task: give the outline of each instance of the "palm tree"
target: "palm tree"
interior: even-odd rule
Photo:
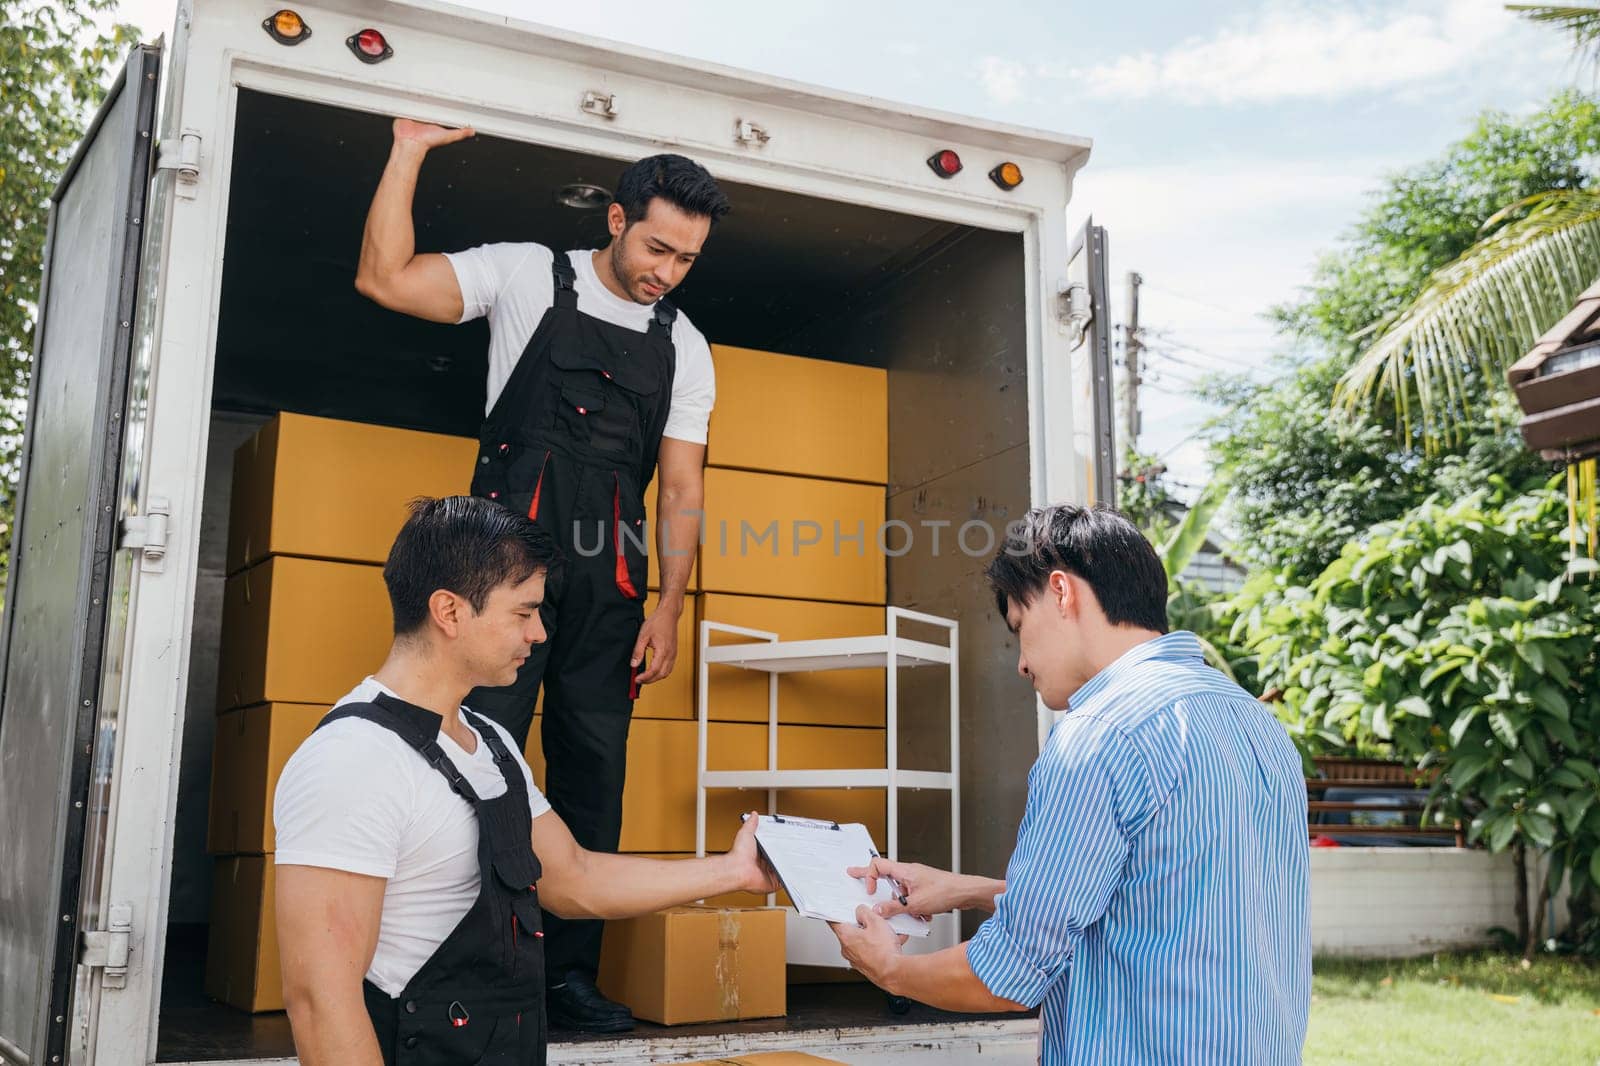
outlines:
[[[1553,189],[1506,206],[1483,224],[1484,238],[1433,274],[1417,297],[1373,328],[1378,336],[1340,379],[1335,400],[1347,409],[1363,408],[1385,394],[1390,397],[1405,440],[1418,428],[1426,450],[1454,437],[1466,404],[1464,372],[1476,364],[1487,381],[1504,380],[1504,371],[1566,313],[1582,291],[1600,275],[1600,189]],[[1568,32],[1581,62],[1600,68],[1600,6],[1512,4],[1507,9]],[[1591,511],[1594,485],[1594,459],[1569,472],[1575,515],[1582,495]]]

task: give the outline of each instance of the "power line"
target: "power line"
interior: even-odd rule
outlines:
[[[1151,289],[1169,296],[1228,315],[1253,318],[1260,316],[1262,312],[1247,312],[1232,308],[1224,307],[1218,304],[1186,294],[1162,285],[1151,283],[1147,283]]]
[[[1168,331],[1150,330],[1147,334],[1163,343],[1216,361],[1249,369],[1254,369],[1260,366],[1260,362],[1250,362],[1235,356],[1224,356],[1174,338]],[[1147,340],[1146,345],[1151,342]]]

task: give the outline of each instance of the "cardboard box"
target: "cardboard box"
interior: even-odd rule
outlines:
[[[269,703],[232,711],[217,718],[213,751],[207,851],[213,855],[274,853],[275,849],[272,804],[277,782],[288,759],[329,711],[328,704]]]
[[[620,851],[632,853],[691,853],[695,850],[696,806],[697,723],[692,721],[635,720],[630,729]],[[885,763],[886,730],[808,726],[780,726],[779,765],[781,769],[841,769],[882,767]],[[845,822],[863,822],[877,841],[884,842],[886,831],[885,791],[874,789],[780,790],[778,811]],[[763,725],[717,722],[708,730],[708,765],[713,770],[764,769],[767,761],[767,728]],[[738,831],[741,812],[766,809],[765,791],[716,790],[707,794],[707,852],[726,851]],[[525,753],[537,784],[544,789],[545,765],[539,739],[543,718],[536,716]]]
[[[606,995],[628,1005],[637,1017],[667,1025],[774,1017],[786,1014],[786,918],[783,908],[726,909],[688,906],[606,924],[597,984]]]
[[[392,640],[392,614],[380,567],[278,556],[229,578],[225,586],[217,703],[219,711],[271,702],[331,705],[382,664]]]
[[[886,615],[881,607],[707,593],[699,598],[700,619],[777,633],[782,640],[806,640],[883,634]],[[883,726],[885,722],[885,671],[878,669],[780,673],[777,700],[780,723],[855,726]],[[766,674],[730,666],[710,666],[710,717],[714,720],[768,722],[768,679]],[[743,642],[746,638],[712,633],[712,645]]]
[[[411,499],[468,493],[480,443],[475,439],[282,412],[235,452],[226,569],[233,574],[276,554],[382,565],[406,516]],[[654,538],[656,493],[654,483],[644,492],[651,588],[659,588],[660,566]],[[697,588],[693,569],[687,589]]]
[[[479,442],[473,439],[282,412],[235,452],[226,567],[231,574],[276,554],[380,564],[385,561],[394,538],[407,516],[407,503],[417,496],[449,496],[468,492]]]
[[[901,528],[885,529],[886,498],[883,486],[710,468],[705,471],[705,530],[700,555],[700,588],[705,591],[877,605],[886,603],[886,559],[880,539],[892,550],[899,550],[908,534]]]
[[[204,989],[210,997],[247,1011],[260,1012],[284,1010],[280,961],[276,937],[274,901],[274,869],[271,855],[230,857],[217,860],[214,872],[211,917]]]
[[[888,375],[882,369],[713,344],[711,351],[716,370],[717,402],[710,419],[706,462],[715,466],[884,484],[888,482]]]

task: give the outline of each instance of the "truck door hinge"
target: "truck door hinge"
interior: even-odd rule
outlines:
[[[202,138],[197,131],[185,128],[176,142],[163,140],[158,146],[156,166],[157,171],[171,170],[176,172],[177,192],[180,197],[193,200],[200,171]]]
[[[83,932],[79,961],[82,965],[103,970],[102,988],[125,988],[130,956],[133,909],[131,904],[120,903],[109,906],[107,929]]]
[[[736,142],[753,147],[763,147],[771,140],[771,135],[763,126],[745,119],[736,119],[734,135]]]
[[[153,496],[148,499],[144,515],[129,515],[121,522],[120,548],[135,550],[141,553],[140,569],[145,572],[162,572],[168,544],[168,523],[171,513],[171,505],[168,498]]]
[[[1092,304],[1087,284],[1080,282],[1063,283],[1058,290],[1058,312],[1062,332],[1068,335],[1073,349],[1081,345],[1093,315]]]
[[[590,90],[584,92],[579,109],[588,114],[607,119],[616,119],[619,113],[619,100],[617,94]]]

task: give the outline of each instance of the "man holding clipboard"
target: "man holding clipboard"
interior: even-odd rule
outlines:
[[[1132,524],[1114,511],[1065,505],[1029,511],[987,570],[998,606],[1019,643],[1019,670],[1051,709],[1064,710],[1029,775],[1027,804],[1004,883],[880,859],[846,870],[876,893],[885,877],[899,883],[895,898],[857,909],[856,922],[833,922],[845,959],[885,991],[952,1011],[1021,1011],[1042,1004],[1040,1062],[1045,1066],[1085,1063],[1299,1063],[1310,999],[1306,797],[1300,757],[1285,730],[1263,705],[1204,663],[1194,634],[1166,631],[1166,577],[1156,552]],[[971,941],[928,955],[904,955],[888,919],[903,912],[925,915],[966,908],[992,911]]]

